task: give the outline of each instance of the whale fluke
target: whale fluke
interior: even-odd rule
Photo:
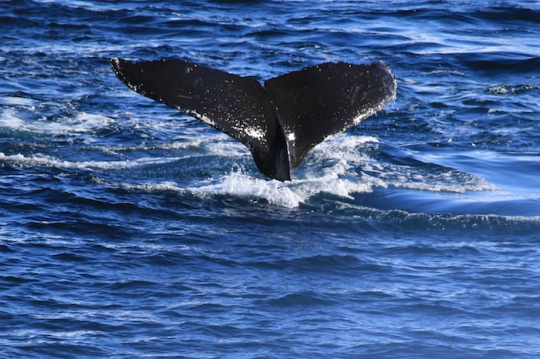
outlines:
[[[329,136],[339,133],[381,110],[395,95],[397,86],[393,74],[387,65],[377,61],[369,66],[345,63],[325,63],[309,67],[266,80],[263,85],[253,78],[239,76],[183,60],[163,60],[134,62],[113,57],[109,62],[119,79],[136,92],[184,112],[233,137],[248,147],[260,172],[271,178],[283,181],[291,179],[292,172],[298,167],[309,150]]]

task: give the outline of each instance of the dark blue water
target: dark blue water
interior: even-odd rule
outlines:
[[[123,2],[118,1],[0,1],[0,358],[498,358],[536,358],[540,356],[540,21],[539,1],[247,1]],[[398,80],[397,99],[376,116],[312,149],[291,183],[268,180],[258,172],[246,147],[192,118],[134,93],[117,80],[108,64],[108,58],[150,59],[177,57],[262,80],[324,61],[370,63],[378,59],[390,64]]]

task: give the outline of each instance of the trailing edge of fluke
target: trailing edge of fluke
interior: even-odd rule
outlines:
[[[298,167],[309,150],[326,138],[341,132],[379,111],[395,97],[397,84],[393,74],[389,67],[381,62],[365,65],[342,63],[325,63],[308,67],[269,79],[262,85],[255,79],[236,75],[190,62],[177,59],[134,62],[113,57],[109,62],[120,80],[136,92],[184,112],[231,136],[248,147],[260,172],[269,177],[282,181],[291,179],[292,172]]]

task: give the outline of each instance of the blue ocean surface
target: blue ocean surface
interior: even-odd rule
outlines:
[[[0,358],[540,358],[540,1],[427,1],[121,1],[15,0],[0,2]],[[290,182],[270,180],[258,172],[247,147],[197,120],[133,92],[117,79],[108,63],[111,56],[137,60],[178,58],[261,80],[327,61],[369,64],[380,59],[393,69],[398,85],[396,99],[376,115],[313,148]]]

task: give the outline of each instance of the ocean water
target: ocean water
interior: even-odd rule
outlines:
[[[138,1],[15,0],[0,3],[0,358],[539,358],[540,351],[540,2],[532,1]],[[188,116],[134,93],[117,79],[107,63],[110,56],[134,59],[180,58],[261,80],[326,61],[364,63],[382,60],[392,67],[398,82],[397,97],[382,112],[313,148],[290,182],[272,181],[259,174],[246,147]]]

